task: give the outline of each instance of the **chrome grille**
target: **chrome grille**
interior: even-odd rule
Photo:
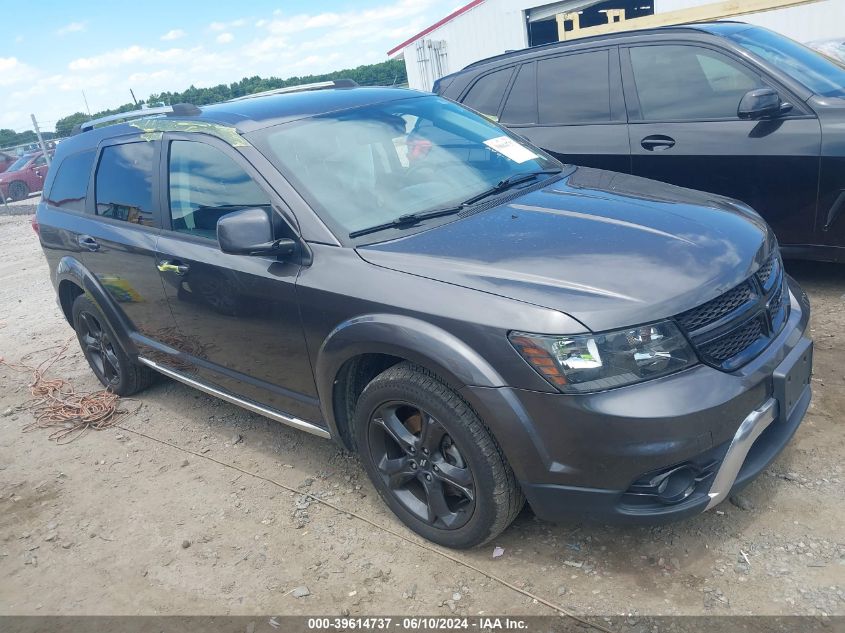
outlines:
[[[676,320],[687,335],[704,363],[726,371],[734,371],[758,355],[780,331],[787,319],[789,307],[786,300],[785,279],[779,254],[775,250],[753,275],[727,292],[704,304],[677,316]]]

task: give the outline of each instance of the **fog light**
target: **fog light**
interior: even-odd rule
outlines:
[[[681,466],[666,473],[662,476],[662,480],[657,487],[657,496],[660,501],[666,504],[676,504],[688,498],[694,491],[696,484],[696,473],[693,468],[686,466]]]

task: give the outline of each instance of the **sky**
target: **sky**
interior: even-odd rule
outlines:
[[[4,20],[3,36],[0,40],[0,128],[11,128],[18,132],[32,128],[30,114],[34,113],[42,129],[52,131],[58,118],[86,109],[83,90],[91,113],[131,102],[130,87],[140,100],[154,93],[230,83],[251,75],[286,77],[324,72],[387,60],[386,51],[450,13],[462,3],[458,0],[291,0],[205,3],[153,0],[113,0],[102,2],[81,0],[28,2],[0,0],[0,15],[26,14],[26,19]]]

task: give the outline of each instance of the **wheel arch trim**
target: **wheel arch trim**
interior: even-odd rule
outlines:
[[[437,326],[410,316],[392,314],[369,314],[358,316],[339,324],[325,339],[319,349],[315,366],[317,389],[326,422],[335,438],[342,438],[334,412],[334,383],[346,362],[358,356],[369,354],[381,354],[393,356],[418,364],[435,373],[457,390],[467,385],[493,387],[504,386],[504,379],[482,356],[461,339]]]
[[[89,270],[76,258],[72,256],[64,256],[58,263],[56,269],[56,284],[57,292],[63,282],[71,282],[80,288],[95,304],[103,313],[114,330],[123,349],[130,357],[135,357],[139,354],[137,348],[130,337],[130,333],[136,329],[130,321],[121,312],[109,294],[94,274]]]

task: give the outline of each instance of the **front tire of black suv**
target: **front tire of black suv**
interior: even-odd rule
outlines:
[[[409,363],[401,363],[386,370],[366,386],[358,401],[355,414],[355,429],[358,448],[365,470],[382,498],[402,522],[423,537],[446,547],[461,549],[477,546],[494,538],[512,522],[524,504],[522,492],[500,448],[477,415],[459,395],[427,370]]]
[[[156,373],[150,368],[136,364],[129,358],[120,345],[114,330],[98,307],[83,293],[75,299],[71,309],[75,331],[84,355],[95,375],[106,388],[120,396],[129,396],[144,389],[152,383]]]

